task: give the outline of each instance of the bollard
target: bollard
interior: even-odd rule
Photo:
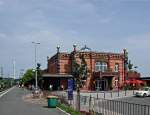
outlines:
[[[98,98],[98,92],[97,94],[97,100]]]

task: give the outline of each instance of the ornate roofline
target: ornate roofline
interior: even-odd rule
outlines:
[[[75,51],[77,52],[66,53],[68,52],[63,52],[57,53],[50,58],[49,60],[57,60],[58,58],[61,59],[68,59],[73,55],[75,55],[76,58],[79,58],[81,54],[82,56],[83,54],[84,58],[92,58],[97,59],[101,58],[106,59],[124,59],[124,54],[123,53],[119,53],[105,52],[92,52],[94,51],[89,52],[85,52]]]

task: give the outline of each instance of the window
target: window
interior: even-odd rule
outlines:
[[[105,62],[99,61],[101,62],[96,62],[95,67],[95,71],[102,71],[103,72],[107,70],[107,63]]]
[[[119,64],[117,62],[115,65],[115,72],[119,72]]]

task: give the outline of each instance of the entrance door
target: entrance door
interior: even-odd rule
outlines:
[[[97,79],[96,81],[96,85],[95,86],[96,90],[101,91],[107,90],[108,85],[108,81],[107,80],[103,78],[104,79]]]
[[[100,80],[97,79],[96,81],[95,88],[98,92],[99,91],[101,86],[100,85]]]

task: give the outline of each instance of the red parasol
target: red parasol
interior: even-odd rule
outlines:
[[[133,80],[126,80],[125,83],[128,84],[143,84],[145,82],[141,80],[131,79]]]
[[[144,84],[144,81],[140,80],[136,80],[136,83],[139,84]]]

